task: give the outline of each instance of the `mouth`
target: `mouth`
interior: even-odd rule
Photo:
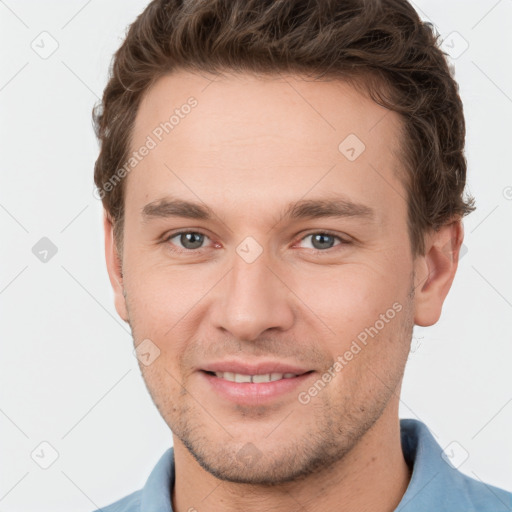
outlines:
[[[284,379],[291,379],[314,372],[313,370],[298,374],[287,372],[289,373],[270,373],[250,375],[246,374],[230,372],[223,372],[219,371],[215,372],[211,371],[203,370],[205,373],[230,382],[241,383],[265,383],[278,381]]]
[[[307,381],[311,379],[316,372],[312,370],[299,374],[289,372],[285,373],[270,373],[248,374],[228,372],[200,370],[198,373],[202,376],[202,380],[206,387],[205,394],[213,393],[218,398],[235,404],[248,406],[268,404],[279,398],[286,398],[286,394],[293,397],[292,391],[297,392],[297,388],[301,385],[305,389],[308,384]]]

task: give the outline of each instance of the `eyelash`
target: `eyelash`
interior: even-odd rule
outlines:
[[[322,250],[316,249],[308,249],[316,254],[325,253],[329,253],[338,246],[347,245],[351,244],[350,240],[345,239],[328,230],[322,230],[320,231],[313,231],[305,234],[297,241],[302,242],[306,238],[315,234],[319,234],[331,236],[338,240],[340,243],[333,246],[327,249]],[[183,230],[166,235],[163,241],[164,243],[170,242],[171,239],[183,234],[190,234],[190,233],[203,235],[204,237],[209,238],[206,234],[199,230]],[[177,253],[189,253],[191,254],[200,252],[204,249],[208,249],[205,247],[201,247],[197,249],[179,249],[179,250],[172,248],[170,250]]]

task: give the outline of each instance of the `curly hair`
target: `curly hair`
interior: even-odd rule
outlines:
[[[103,98],[93,109],[93,125],[101,147],[94,169],[94,180],[106,211],[113,223],[116,242],[122,242],[124,210],[124,179],[117,187],[111,184],[116,172],[128,158],[136,113],[144,94],[159,78],[176,70],[186,70],[219,74],[226,70],[269,74],[292,73],[317,79],[330,78],[348,81],[368,94],[378,104],[399,114],[401,121],[400,178],[407,193],[409,239],[413,255],[425,253],[424,236],[426,232],[463,217],[475,209],[473,197],[464,198],[467,163],[464,155],[465,125],[462,104],[453,71],[439,45],[439,37],[431,24],[422,21],[407,0],[153,0],[129,27],[124,41],[113,57]]]

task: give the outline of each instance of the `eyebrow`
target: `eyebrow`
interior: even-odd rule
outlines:
[[[341,197],[330,198],[299,200],[286,206],[281,215],[282,219],[298,220],[303,219],[312,219],[328,217],[350,217],[363,218],[369,221],[376,219],[376,211],[369,206]],[[165,218],[176,217],[200,220],[211,220],[216,216],[211,208],[203,204],[174,198],[165,198],[146,204],[141,211],[144,222],[157,218]]]

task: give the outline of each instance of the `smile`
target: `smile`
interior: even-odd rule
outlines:
[[[308,381],[314,377],[315,372],[311,371],[300,374],[290,373],[283,373],[245,374],[230,372],[203,371],[198,372],[202,377],[202,386],[207,386],[203,389],[206,396],[212,393],[217,397],[232,403],[249,406],[270,403],[279,398],[284,398],[287,394],[292,400],[299,386],[306,386]]]
[[[231,382],[244,383],[262,383],[271,382],[283,379],[287,379],[299,376],[293,373],[272,373],[252,375],[230,372],[215,372],[216,377],[224,379]]]

